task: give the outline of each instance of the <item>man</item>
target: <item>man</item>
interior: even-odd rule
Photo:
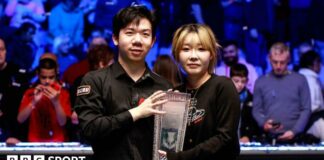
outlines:
[[[156,27],[154,18],[151,12],[145,6],[133,6],[123,9],[115,15],[113,22],[113,42],[119,48],[118,61],[107,68],[96,70],[86,74],[77,90],[77,96],[75,110],[78,115],[82,133],[92,146],[94,153],[94,159],[102,160],[105,159],[112,159],[116,160],[121,159],[148,160],[152,160],[153,138],[153,114],[161,114],[165,113],[155,109],[155,107],[167,102],[164,92],[157,90],[166,90],[172,86],[164,79],[151,72],[145,63],[145,58],[150,49],[154,45]]]
[[[301,55],[300,60],[300,64],[301,70],[300,68],[299,73],[305,76],[310,90],[311,100],[311,106],[312,114],[309,122],[306,128],[307,132],[324,141],[324,105],[323,96],[319,79],[319,75],[321,68],[321,58],[319,54],[314,51],[309,51]]]
[[[244,64],[247,67],[248,71],[248,78],[249,80],[247,84],[247,88],[248,88],[250,92],[253,92],[255,80],[258,78],[258,75],[254,66],[245,61],[244,59],[240,58],[239,57],[239,51],[238,44],[234,41],[228,41],[223,43],[223,50],[222,54],[224,63],[221,63],[219,67],[216,68],[215,72],[217,75],[221,75],[225,76],[230,77],[230,67],[238,63]]]
[[[273,44],[270,50],[269,58],[272,66],[272,72],[269,73],[259,78],[256,82],[254,91],[253,110],[253,115],[259,125],[265,133],[283,143],[292,143],[297,135],[303,132],[311,112],[310,94],[305,77],[296,73],[289,71],[287,68],[290,58],[289,48],[283,43],[278,42],[278,43]]]
[[[8,143],[16,143],[20,141],[18,139],[24,140],[23,127],[19,125],[16,119],[20,100],[22,97],[25,90],[28,85],[25,80],[26,75],[25,72],[21,72],[21,69],[16,65],[6,60],[7,56],[7,51],[6,46],[4,40],[0,38],[0,97],[0,131],[1,129],[0,137],[0,141],[5,141]]]

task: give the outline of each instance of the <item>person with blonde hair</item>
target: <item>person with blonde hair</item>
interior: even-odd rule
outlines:
[[[216,76],[214,73],[214,67],[216,63],[218,51],[220,47],[212,31],[208,26],[199,24],[186,24],[177,29],[174,35],[172,43],[172,53],[175,59],[183,69],[187,76],[184,84],[176,88],[177,90],[191,94],[191,98],[186,132],[183,150],[177,153],[160,151],[160,156],[165,155],[168,160],[180,160],[196,159],[213,160],[222,157],[227,160],[236,159],[239,154],[240,150],[237,130],[240,116],[240,103],[238,94],[234,85],[230,79],[222,76]]]
[[[255,83],[253,105],[253,115],[258,124],[262,129],[271,143],[275,140],[281,143],[296,143],[296,136],[304,132],[304,130],[310,116],[311,111],[310,92],[305,77],[297,73],[288,70],[288,64],[290,60],[290,54],[289,47],[285,44],[281,42],[277,42],[271,46],[268,57],[272,67],[272,71],[269,73],[260,77]]]

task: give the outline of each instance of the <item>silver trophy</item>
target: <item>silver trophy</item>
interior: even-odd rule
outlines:
[[[173,92],[166,92],[167,96],[168,102],[158,107],[159,110],[166,111],[166,114],[162,115],[156,115],[154,121],[154,131],[153,152],[153,160],[159,160],[158,150],[169,152],[175,152],[182,151],[187,123],[190,97],[190,94],[185,93]]]

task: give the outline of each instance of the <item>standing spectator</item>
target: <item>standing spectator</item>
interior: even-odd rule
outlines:
[[[301,55],[300,61],[300,65],[301,69],[300,68],[299,73],[305,76],[310,90],[311,102],[311,106],[312,114],[309,123],[312,126],[307,126],[306,129],[307,133],[309,133],[315,136],[316,137],[321,139],[321,141],[324,141],[324,104],[322,90],[318,75],[321,69],[321,60],[320,55],[313,51],[309,51]]]
[[[161,156],[166,154],[167,160],[187,160],[192,159],[213,160],[219,157],[228,160],[233,160],[237,158],[240,150],[238,137],[237,133],[240,115],[239,104],[239,98],[234,85],[230,79],[225,77],[220,77],[213,74],[216,59],[217,51],[220,47],[211,29],[207,25],[193,24],[188,24],[181,27],[175,32],[172,43],[172,53],[175,59],[181,66],[187,75],[185,83],[176,89],[182,92],[186,92],[191,94],[191,102],[188,115],[188,119],[184,142],[183,151],[175,153],[171,152],[164,153],[160,151]]]
[[[228,42],[224,42],[223,47],[222,57],[223,62],[217,67],[215,71],[216,75],[220,75],[228,77],[230,77],[230,67],[238,63],[244,64],[248,69],[249,73],[248,77],[249,81],[248,80],[247,88],[251,91],[249,92],[253,92],[254,85],[255,81],[258,77],[258,75],[254,66],[251,64],[247,62],[241,57],[239,57],[239,49],[238,44],[234,41],[226,41]]]
[[[244,9],[244,3],[243,1],[231,0],[221,0],[222,4],[221,2],[224,12],[224,29],[225,27],[224,34],[224,38],[228,40],[236,40],[240,46],[243,46],[243,37]]]
[[[274,0],[244,0],[244,39],[244,49],[246,53],[246,57],[247,61],[248,61],[254,65],[259,66],[266,67],[266,61],[269,40],[272,40],[274,21]]]
[[[290,55],[289,48],[283,43],[279,42],[272,45],[270,50],[269,57],[272,67],[272,72],[269,73],[259,78],[256,82],[254,91],[253,108],[253,115],[259,125],[268,136],[275,136],[273,138],[284,143],[290,143],[295,142],[295,137],[299,134],[303,132],[308,121],[311,111],[311,105],[309,89],[305,77],[299,74],[289,71],[287,67],[290,59]]]
[[[29,120],[28,142],[63,142],[68,140],[65,129],[65,125],[67,120],[71,115],[71,108],[70,103],[69,92],[62,87],[57,79],[57,66],[55,60],[47,58],[40,60],[40,62],[37,70],[38,78],[38,82],[31,88],[26,91],[20,105],[18,114],[17,119],[19,123],[24,123],[28,118]]]
[[[239,129],[240,142],[245,143],[253,141],[256,141],[259,135],[258,126],[252,114],[253,102],[253,96],[251,92],[246,88],[246,85],[248,81],[248,70],[245,65],[241,64],[237,64],[233,65],[230,70],[230,76],[240,96],[240,97],[241,119]]]
[[[85,137],[90,143],[94,152],[93,158],[97,160],[112,159],[133,159],[152,160],[153,132],[153,114],[161,114],[165,113],[154,108],[167,102],[165,93],[160,90],[166,90],[171,86],[166,80],[151,72],[145,62],[145,58],[153,45],[155,38],[156,24],[154,15],[144,6],[135,5],[120,10],[115,16],[113,20],[113,42],[119,48],[118,61],[107,68],[102,69],[90,72],[86,74],[77,90],[77,97],[75,106],[75,110],[79,117],[81,131]]]

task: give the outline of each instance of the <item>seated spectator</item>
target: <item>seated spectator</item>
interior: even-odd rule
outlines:
[[[153,71],[163,77],[167,79],[173,86],[174,87],[176,87],[181,84],[181,79],[180,81],[181,74],[177,66],[170,56],[166,55],[159,55],[156,60],[153,67]]]
[[[47,58],[54,60],[56,63],[58,63],[57,56],[55,54],[48,52],[47,53],[43,53],[39,58],[39,60],[37,64],[38,66],[40,61],[41,60]],[[38,79],[38,75],[36,74],[37,70],[37,67],[33,72],[34,76],[32,80],[30,81],[33,83],[35,83]],[[59,64],[57,64],[57,69],[58,72],[59,70]]]
[[[38,80],[33,87],[27,90],[24,95],[20,105],[18,114],[17,119],[19,123],[22,123],[29,119],[29,123],[28,142],[63,142],[68,140],[66,132],[64,127],[68,118],[71,116],[71,112],[70,99],[69,92],[63,88],[57,79],[57,65],[54,60],[46,58],[40,61],[37,71],[38,76]]]
[[[259,128],[252,114],[253,102],[253,96],[250,91],[246,88],[246,84],[248,83],[248,70],[245,65],[241,64],[237,64],[233,65],[230,70],[230,76],[240,96],[241,119],[240,121],[239,130],[240,142],[243,143],[247,143],[249,142],[258,140],[260,132],[259,133]]]
[[[16,29],[16,27],[12,27],[8,26],[9,21],[9,17],[5,16],[5,7],[7,2],[5,1],[7,0],[0,0],[0,29],[1,33],[0,31],[0,36],[3,40],[7,40],[8,38],[8,37],[12,36],[14,32]]]
[[[32,23],[38,27],[39,27],[41,22],[45,21],[46,19],[44,8],[44,7],[41,1],[37,0],[9,0],[5,9],[5,12],[8,17],[11,17],[10,24],[10,26],[19,28],[24,22],[28,22]]]
[[[99,45],[91,47],[88,52],[87,56],[87,60],[89,64],[89,70],[91,71],[101,69],[112,64],[114,61],[113,56],[114,58],[114,54],[111,48],[104,44],[103,45]],[[75,141],[79,141],[83,142],[83,139],[81,139],[78,127],[77,126],[79,122],[78,121],[78,117],[75,111],[72,112],[71,121],[71,125],[70,123],[68,127],[70,134],[69,138],[70,137]],[[76,79],[71,87],[70,85],[70,91],[72,106],[74,106],[74,102],[75,102],[77,88],[80,84],[84,75],[82,75]]]
[[[33,40],[34,35],[36,31],[36,27],[32,24],[28,22],[22,24],[20,28],[16,31],[15,35],[11,37],[7,44],[8,44],[8,61],[16,64],[21,68],[25,70],[25,72],[30,72],[32,69],[32,65],[36,55],[37,47]]]
[[[83,18],[84,14],[82,10],[78,8],[78,6],[80,2],[79,0],[62,0],[60,3],[51,10],[51,14],[49,17],[49,31],[52,35],[53,37],[57,37],[65,35],[69,37],[70,38],[70,42],[73,48],[74,47],[80,45],[83,41],[84,22]]]
[[[322,141],[324,141],[324,107],[323,96],[320,83],[318,74],[320,73],[321,67],[321,60],[320,55],[313,51],[309,51],[301,55],[300,61],[300,65],[301,69],[300,68],[299,73],[305,76],[310,90],[311,100],[311,106],[312,114],[309,123],[306,128],[307,133],[311,134],[318,138]]]
[[[57,37],[54,39],[53,48],[53,53],[56,54],[58,62],[57,61],[59,68],[59,77],[61,78],[66,69],[71,65],[77,62],[78,62],[78,58],[72,53],[71,52],[71,47],[72,47],[71,43],[71,39],[67,36],[62,35],[62,36]]]
[[[66,83],[71,86],[77,78],[84,75],[90,70],[89,67],[90,67],[89,64],[88,59],[83,59],[85,60],[82,60],[69,66],[63,74],[62,81]],[[97,38],[93,38],[89,46],[89,50],[90,49],[96,46],[101,45],[107,45],[107,44],[106,40],[102,37],[95,37]]]

